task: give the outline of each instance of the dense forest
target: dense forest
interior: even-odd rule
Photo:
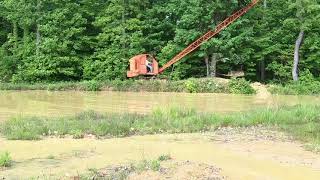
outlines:
[[[68,81],[125,79],[129,59],[136,54],[147,53],[154,54],[162,65],[195,39],[222,21],[233,12],[247,5],[250,0],[92,0],[0,0],[0,82],[45,82]],[[261,0],[259,5],[214,38],[202,45],[200,49],[187,57],[167,71],[164,75],[172,79],[183,79],[191,77],[198,77],[213,76],[239,70],[244,71],[247,79],[255,81],[284,83],[293,80],[294,75],[320,77],[320,0]],[[295,54],[299,59],[297,71],[293,71]]]

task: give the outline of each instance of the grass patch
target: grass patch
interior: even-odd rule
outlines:
[[[235,79],[228,83],[224,83],[220,82],[215,79],[210,78],[198,79],[192,78],[187,80],[174,81],[158,80],[129,80],[121,81],[117,80],[113,81],[105,81],[101,82],[97,81],[71,82],[62,82],[50,84],[43,83],[29,84],[19,83],[21,84],[7,83],[0,83],[0,90],[38,90],[61,91],[69,90],[88,91],[97,91],[106,90],[113,91],[136,92],[142,91],[149,92],[178,92],[201,93],[223,93],[246,94],[254,94],[255,92],[248,82],[243,79]]]
[[[79,178],[84,180],[87,179],[95,179],[120,180],[124,180],[128,178],[132,173],[137,173],[139,174],[146,171],[153,171],[155,172],[160,171],[161,167],[161,162],[167,161],[171,159],[171,157],[167,155],[163,155],[153,160],[143,160],[136,162],[134,162],[126,166],[120,166],[107,168],[107,170],[101,170],[105,173],[100,173],[100,170],[90,168],[89,170],[90,174],[83,175]],[[165,158],[165,159],[162,158],[166,157]]]
[[[0,167],[11,167],[12,165],[12,159],[9,152],[3,152],[5,153],[0,153]]]
[[[289,133],[298,139],[316,145],[320,145],[320,114],[319,112],[320,106],[312,105],[298,105],[293,107],[286,107],[268,108],[245,112],[223,115],[204,113],[199,113],[191,109],[172,108],[166,109],[156,109],[151,113],[146,115],[132,114],[101,114],[91,111],[81,113],[71,117],[49,118],[27,117],[16,117],[4,122],[1,126],[0,130],[3,135],[9,139],[14,140],[37,140],[44,136],[56,136],[71,135],[75,138],[81,138],[86,134],[92,134],[101,137],[123,137],[133,135],[138,135],[164,133],[190,133],[207,131],[221,127],[231,126],[232,127],[244,127],[262,125],[271,126],[275,126]]]
[[[308,70],[307,72],[303,72],[301,73],[299,81],[295,82],[291,82],[284,85],[274,85],[270,86],[269,91],[274,94],[291,95],[319,95],[320,93],[320,83],[319,79],[316,79]]]
[[[169,154],[165,154],[160,156],[159,155],[158,161],[162,162],[163,161],[167,161],[172,159],[172,158]]]
[[[51,155],[47,156],[47,160],[48,159],[52,160],[56,158],[55,157],[54,155]]]

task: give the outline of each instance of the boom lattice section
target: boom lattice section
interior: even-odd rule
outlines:
[[[232,15],[216,26],[216,29],[213,31],[211,30],[201,37],[192,43],[186,48],[182,51],[166,64],[159,70],[159,73],[161,73],[169,67],[179,61],[187,55],[195,50],[205,42],[207,41],[219,33],[240,17],[245,14],[261,0],[253,0],[250,4],[240,10],[236,12]]]

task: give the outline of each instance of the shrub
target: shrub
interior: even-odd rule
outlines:
[[[228,84],[229,91],[234,94],[254,94],[256,93],[254,89],[252,87],[249,82],[244,79],[237,79],[233,78],[233,80],[232,78]]]
[[[83,89],[86,91],[100,91],[102,87],[102,84],[100,82],[93,80],[89,81],[85,81],[81,84],[83,84]]]
[[[198,84],[195,79],[188,79],[185,83],[185,87],[187,92],[191,93],[195,93],[199,92],[198,85]]]
[[[12,165],[12,159],[9,153],[10,152],[3,152],[5,153],[0,153],[0,167],[11,167]]]

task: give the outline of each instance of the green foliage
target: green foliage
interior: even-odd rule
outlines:
[[[51,159],[51,160],[55,159],[55,156],[54,155],[51,155],[47,156],[47,159]]]
[[[244,79],[231,79],[231,80],[228,84],[229,89],[231,93],[236,94],[252,94],[256,93],[254,89],[252,87],[249,82]]]
[[[84,87],[86,91],[100,91],[102,87],[102,83],[101,83],[97,81],[91,80],[93,81],[87,81],[83,82]]]
[[[269,87],[269,91],[274,94],[294,95],[319,95],[320,93],[320,81],[316,80],[311,72],[307,70],[307,71],[301,73],[300,76],[300,80],[297,82],[291,82],[284,85],[272,85]]]
[[[285,85],[274,85],[270,86],[269,91],[274,94],[291,95],[319,95],[320,93],[320,82],[318,81],[313,81],[312,83],[300,82],[292,82]]]
[[[170,155],[166,154],[167,155],[163,155],[159,156],[158,161],[162,162],[163,161],[167,161],[172,159]]]
[[[70,134],[72,135],[74,139],[80,139],[84,138],[84,134],[85,135],[83,131],[79,129],[74,129],[76,130],[71,130]]]
[[[160,163],[160,161],[156,160],[149,161],[145,160],[142,161],[138,163],[134,166],[135,171],[139,172],[140,173],[144,171],[150,170],[155,171],[159,171],[161,166]]]
[[[197,91],[197,85],[195,80],[194,79],[190,79],[185,82],[185,86],[188,92],[192,93],[196,93]]]
[[[9,152],[3,152],[5,153],[0,153],[0,167],[11,167],[12,165],[12,159]]]
[[[98,169],[92,168],[89,169],[90,173],[91,174],[83,175],[79,178],[85,180],[92,178],[90,177],[98,177],[102,179],[113,180],[124,180],[128,179],[129,176],[134,173],[141,173],[147,171],[154,171],[156,172],[161,170],[161,162],[166,161],[171,159],[172,158],[166,155],[162,155],[157,159],[155,160],[144,160],[146,159],[137,162],[133,162],[129,165],[122,166],[115,168],[110,168],[110,172],[101,174]],[[159,160],[159,159],[161,159],[163,160]]]
[[[169,0],[112,0],[108,1],[98,0],[83,0],[79,1],[63,0],[41,0],[37,1],[15,0],[1,0],[0,5],[0,82],[52,83],[50,82],[125,80],[128,67],[128,60],[136,54],[147,53],[156,55],[161,65],[165,63],[193,41],[208,30],[212,29],[234,11],[243,7],[250,1],[245,1]],[[209,56],[209,60],[217,58],[217,74],[226,74],[232,70],[244,70],[248,80],[258,80],[282,83],[290,82],[293,57],[294,44],[300,30],[305,30],[304,42],[301,48],[301,60],[299,66],[300,73],[308,70],[317,79],[320,74],[320,66],[319,55],[320,49],[319,30],[320,9],[318,0],[299,0],[293,1],[279,0],[277,1],[267,1],[267,6],[260,4],[223,31],[219,35],[202,45],[196,52],[192,53],[175,65],[173,69],[166,71],[163,77],[175,80],[203,77],[207,76],[207,69],[204,59]],[[201,92],[192,80],[186,82],[188,92]],[[89,83],[87,89],[96,90],[98,86]],[[266,70],[264,78],[260,74]]]
[[[250,94],[254,94],[254,91],[248,91],[249,87],[241,89],[237,89],[237,91],[231,92],[229,88],[228,84],[224,83],[212,78],[206,79],[191,79],[176,81],[154,80],[130,80],[122,81],[118,80],[114,81],[102,81],[104,82],[94,80],[81,82],[69,82],[49,83],[51,84],[43,83],[30,84],[24,83],[0,83],[0,90],[39,90],[60,91],[69,90],[92,91],[108,90],[113,91],[138,92],[142,91],[149,92],[178,92],[201,93],[227,93]],[[242,79],[239,83],[237,80],[234,84],[243,83],[240,85],[251,85],[246,81]]]
[[[1,128],[1,132],[6,135],[8,139],[13,140],[39,140],[41,135],[45,133],[47,131],[43,124],[37,124],[33,122],[41,121],[40,118],[13,118],[2,126]]]
[[[76,138],[81,138],[86,134],[92,134],[97,136],[110,137],[121,137],[133,135],[137,135],[161,133],[191,133],[207,131],[220,127],[224,127],[228,126],[235,127],[244,127],[261,125],[278,127],[291,134],[298,139],[309,143],[315,147],[320,145],[320,127],[319,120],[320,116],[318,112],[319,106],[313,105],[299,105],[292,107],[282,106],[284,107],[258,109],[246,112],[235,113],[224,115],[202,113],[198,113],[191,109],[172,108],[166,109],[156,109],[153,113],[144,115],[130,114],[101,114],[90,111],[82,113],[73,117],[47,118],[24,118],[26,117],[13,118],[2,123],[0,132],[9,139],[18,140],[34,140],[39,139],[43,136],[57,136],[72,135]],[[149,162],[142,167],[147,167],[151,169],[157,169],[158,162]],[[163,155],[156,161],[160,162],[171,158],[167,155]]]
[[[185,81],[185,88],[187,92],[194,93],[213,93],[226,92],[226,89],[225,84],[219,83],[214,79],[196,79],[192,78]]]

